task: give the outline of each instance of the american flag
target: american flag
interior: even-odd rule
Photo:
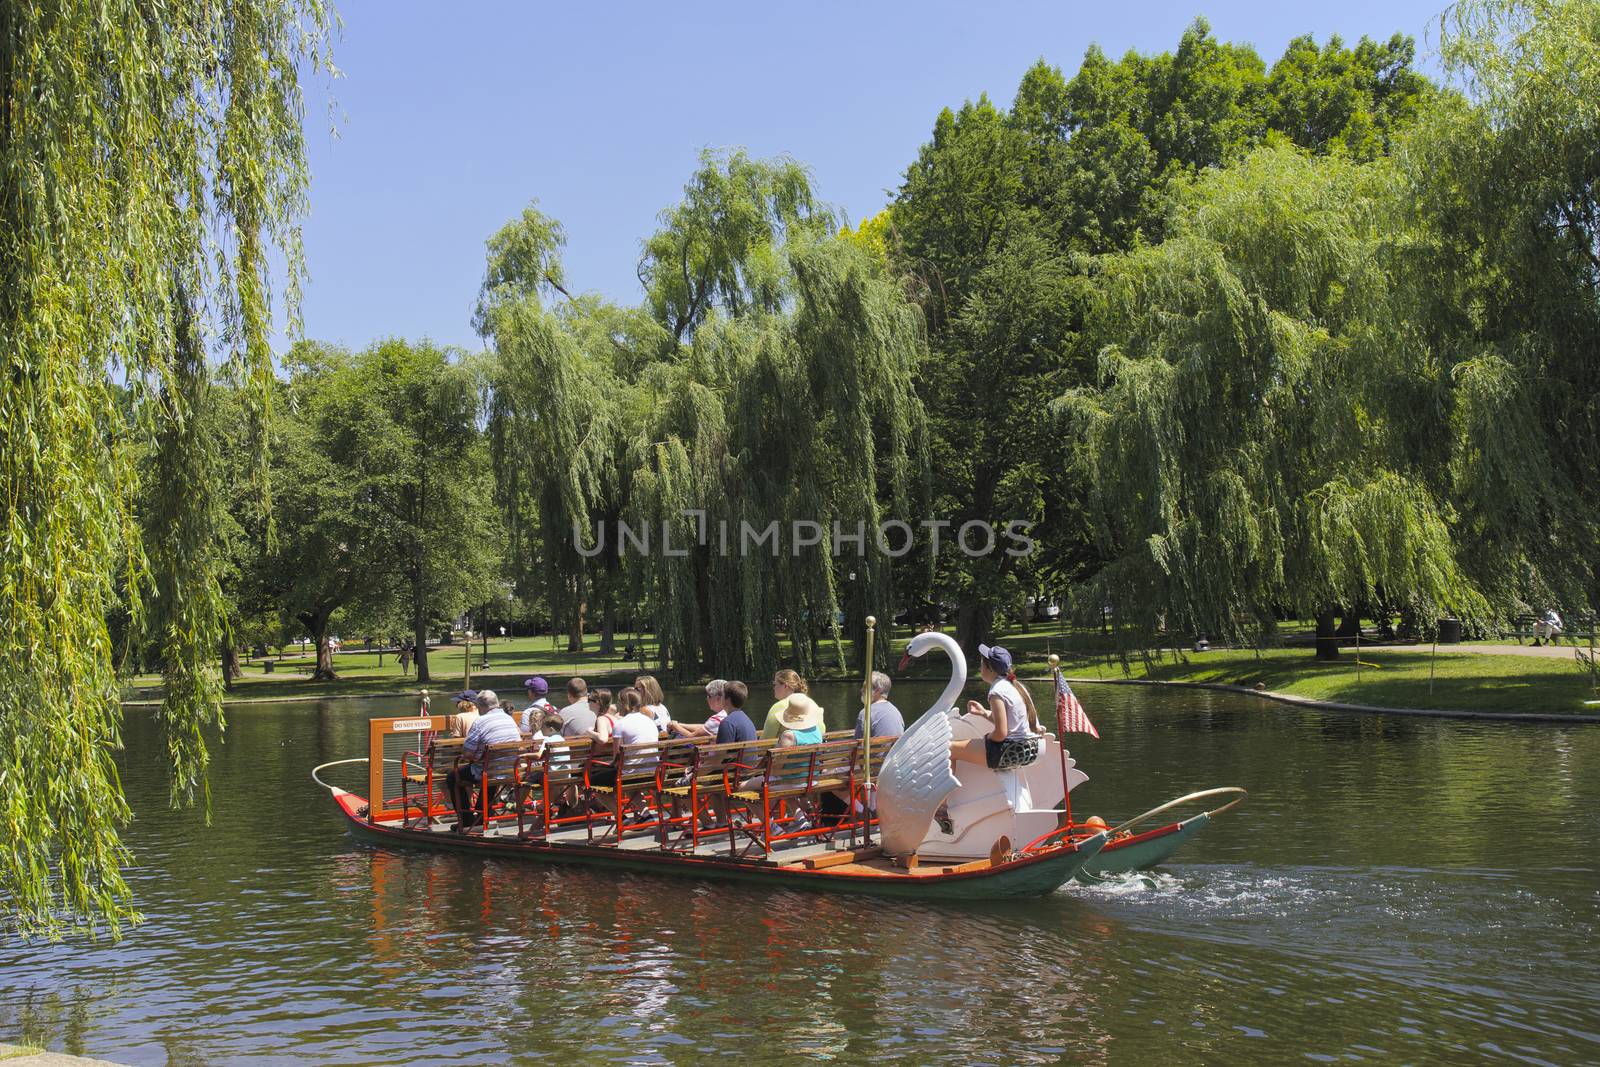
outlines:
[[[1079,732],[1086,733],[1098,739],[1099,734],[1060,671],[1058,669],[1055,676],[1056,686],[1056,708],[1058,720],[1058,731],[1063,736],[1069,732]]]

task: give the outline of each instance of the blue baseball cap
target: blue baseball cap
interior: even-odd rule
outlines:
[[[479,692],[472,690],[463,690],[454,694],[451,699],[456,702],[465,701],[475,701]]]
[[[996,670],[1001,675],[1009,674],[1013,668],[1013,660],[1009,651],[999,646],[988,646],[980,644],[978,648],[981,657],[989,662]]]
[[[523,684],[526,690],[541,696],[546,695],[549,689],[548,682],[542,677],[537,676],[526,679]]]

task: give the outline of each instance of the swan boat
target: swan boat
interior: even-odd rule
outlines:
[[[980,854],[985,842],[1003,834],[1019,840],[1059,840],[1082,843],[1105,837],[1105,843],[1073,873],[1078,881],[1091,882],[1160,865],[1222,813],[1242,802],[1247,791],[1237,787],[1212,788],[1177,797],[1113,827],[1098,819],[1074,822],[1071,812],[1070,792],[1088,780],[1055,734],[1045,732],[1036,761],[1024,767],[999,772],[964,762],[953,775],[946,759],[943,771],[917,787],[901,788],[879,798],[879,816],[902,815],[894,806],[909,801],[916,810],[894,820],[894,827],[921,827],[918,840],[891,837],[891,828],[883,832],[885,850],[911,850],[923,857],[962,859]],[[947,752],[951,741],[981,737],[992,728],[989,720],[962,712],[956,704],[967,681],[967,663],[960,646],[948,635],[932,631],[912,638],[900,666],[939,648],[950,660],[950,680],[934,704],[897,743],[884,764],[882,789],[894,775],[909,774],[899,766],[900,757],[931,767],[936,761],[918,759],[914,749],[925,746],[930,752]],[[1161,818],[1215,799],[1219,806],[1180,818]],[[943,802],[949,818],[942,826],[932,817]]]
[[[986,900],[1043,895],[1075,878],[1086,881],[1159,864],[1224,808],[1135,832],[1135,827],[1172,808],[1204,797],[1243,790],[1213,790],[1172,801],[1118,827],[1073,823],[1067,796],[1088,778],[1046,733],[1039,758],[1028,767],[998,772],[966,763],[953,775],[949,753],[952,738],[981,736],[989,722],[962,714],[952,705],[966,683],[966,659],[952,638],[935,633],[918,635],[908,647],[907,659],[940,647],[950,658],[951,678],[938,700],[897,739],[857,739],[842,731],[820,744],[779,749],[763,741],[729,745],[668,739],[596,754],[581,739],[537,746],[531,742],[490,746],[475,763],[479,776],[471,819],[463,822],[448,799],[448,772],[467,767],[458,740],[445,737],[445,717],[428,714],[426,691],[418,715],[369,719],[367,756],[321,764],[311,777],[328,791],[353,837],[379,846],[776,884],[796,888],[942,900]],[[323,770],[353,763],[367,767],[366,796],[324,781]],[[949,816],[942,826],[933,817],[942,802]]]

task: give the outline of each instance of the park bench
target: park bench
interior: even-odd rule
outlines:
[[[1562,638],[1570,639],[1574,644],[1582,642],[1591,642],[1600,637],[1600,633],[1596,629],[1596,618],[1592,616],[1574,616],[1571,620],[1571,628],[1565,628],[1559,633],[1548,639],[1552,645],[1559,644]],[[1525,614],[1516,616],[1512,628],[1496,631],[1501,638],[1515,637],[1520,645],[1524,637],[1537,639],[1539,635],[1535,628],[1542,616]]]

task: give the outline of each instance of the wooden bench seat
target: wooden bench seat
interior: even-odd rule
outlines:
[[[826,826],[818,805],[823,794],[840,791],[854,793],[854,774],[861,744],[852,739],[819,744],[770,749],[759,765],[750,768],[756,775],[741,782],[729,798],[743,803],[750,818],[743,829],[751,841],[745,850],[759,846],[763,853],[771,853],[774,843],[804,837],[833,836],[841,827],[837,819]]]
[[[401,762],[401,801],[403,826],[432,826],[434,810],[441,806],[438,801],[443,794],[446,777],[455,764],[464,742],[463,738],[434,736],[420,751],[408,751],[403,754]],[[408,814],[414,808],[419,810],[414,818]],[[449,799],[446,795],[443,806],[449,806]]]
[[[532,836],[526,821],[527,817],[538,816],[539,837],[547,836],[551,830],[560,826],[589,822],[586,796],[583,792],[584,777],[592,744],[589,738],[547,740],[520,756],[513,771],[518,795],[518,834],[523,837]],[[563,817],[556,814],[563,804],[580,806],[580,814]],[[539,799],[531,806],[526,802],[536,791]]]

